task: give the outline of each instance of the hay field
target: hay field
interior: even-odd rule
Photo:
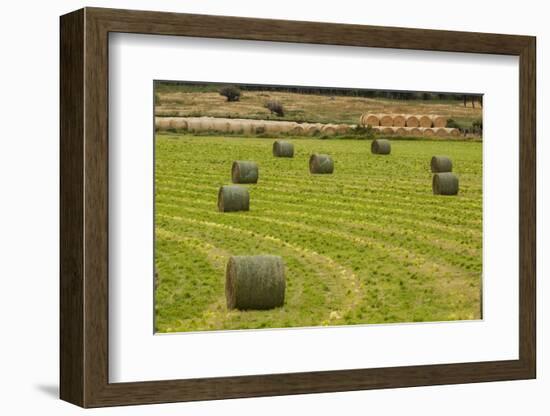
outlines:
[[[482,117],[482,109],[477,105],[473,109],[469,103],[465,108],[462,101],[448,100],[405,100],[341,96],[331,96],[316,94],[301,94],[292,92],[272,91],[243,91],[240,101],[229,102],[216,91],[208,91],[195,92],[174,86],[169,89],[158,89],[159,103],[155,107],[155,115],[160,116],[170,116],[193,117],[201,116],[282,120],[318,123],[336,123],[357,124],[362,113],[419,114],[439,114],[453,119],[461,125],[467,126],[471,125],[472,121]],[[269,110],[263,107],[266,100],[276,100],[283,104],[285,111],[285,117],[279,117],[270,114]]]
[[[156,266],[160,275],[156,297],[156,324],[158,332],[171,332],[207,330],[460,320],[480,319],[480,283],[482,255],[482,144],[474,142],[393,141],[391,156],[378,156],[370,154],[370,141],[295,139],[295,158],[273,158],[271,150],[273,140],[214,136],[198,137],[190,135],[157,135],[155,179]],[[282,308],[264,311],[227,311],[224,292],[225,268],[229,255],[280,254],[285,260],[287,285],[285,303]],[[249,212],[219,213],[216,206],[218,186],[231,183],[231,164],[233,160],[255,160],[261,166],[258,185],[247,185],[251,199]],[[453,158],[454,170],[460,178],[460,194],[455,197],[433,196],[431,188],[430,157],[435,154],[444,154]],[[314,152],[331,154],[335,162],[334,175],[309,175],[307,158]]]

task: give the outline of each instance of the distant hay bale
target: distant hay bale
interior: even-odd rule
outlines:
[[[187,121],[185,118],[179,117],[175,117],[170,120],[170,127],[171,129],[182,130],[187,130]]]
[[[433,123],[433,127],[446,127],[447,123],[447,118],[443,116],[437,115],[432,115],[431,118]]]
[[[304,126],[306,135],[314,135],[320,131],[318,130],[320,130],[318,126],[314,124],[309,124],[308,122],[308,124]]]
[[[200,125],[200,131],[203,132],[210,132],[214,131],[214,125],[213,120],[209,119],[205,119],[207,120],[201,120]]]
[[[426,137],[433,137],[435,134],[435,130],[432,128],[421,128],[422,135]]]
[[[248,184],[253,183],[257,183],[259,175],[259,171],[257,163],[253,161],[234,161],[232,165],[231,174],[233,183],[246,183]]]
[[[349,132],[351,128],[349,125],[345,124],[340,124],[336,126],[336,129],[337,133],[342,135],[345,134],[349,133]]]
[[[409,131],[409,135],[413,136],[418,137],[423,135],[421,129],[417,127],[411,127]]]
[[[452,163],[451,159],[446,156],[432,156],[430,164],[431,170],[433,173],[452,172]]]
[[[394,127],[393,129],[395,134],[399,136],[406,136],[409,134],[409,130],[408,130],[404,127]]]
[[[372,141],[371,146],[371,151],[373,154],[386,155],[390,154],[391,152],[391,144],[389,140],[383,139],[376,139]]]
[[[286,141],[278,140],[273,143],[273,155],[277,157],[287,157],[292,158],[294,155],[294,147],[293,143]]]
[[[379,132],[384,135],[393,135],[394,131],[395,130],[391,127],[380,127]]]
[[[388,127],[392,127],[393,125],[393,119],[392,115],[387,114],[383,114],[379,116],[380,124],[380,126]]]
[[[448,129],[448,134],[451,136],[456,137],[460,136],[460,130],[457,128],[446,128],[447,131]]]
[[[332,159],[329,155],[323,154],[311,154],[309,161],[309,167],[310,173],[315,174],[332,174],[334,170],[334,163]]]
[[[457,195],[459,188],[459,181],[457,176],[450,172],[445,172],[443,173],[434,173],[432,181],[432,186],[433,194],[438,195]]]
[[[270,121],[270,122],[265,124],[266,133],[271,134],[279,134],[285,131],[285,127],[281,122]]]
[[[249,205],[250,199],[248,189],[244,187],[236,185],[226,185],[219,188],[218,197],[218,210],[222,212],[249,211]]]
[[[285,267],[282,257],[270,255],[258,255],[254,256],[231,256],[227,264],[226,271],[225,294],[228,309],[250,310],[248,309],[263,310],[283,306],[284,302],[286,281],[285,280]]]
[[[212,129],[217,132],[226,133],[230,132],[230,122],[226,119],[213,119],[211,123]]]
[[[266,125],[264,122],[258,121],[254,121],[252,126],[253,132],[253,134],[264,134],[266,131]]]
[[[244,133],[244,125],[241,121],[231,120],[228,127],[229,128],[229,132],[236,134],[240,134]]]
[[[405,127],[406,125],[406,117],[403,115],[397,114],[399,115],[394,115],[393,120],[393,126],[396,127]]]
[[[426,115],[420,115],[422,116],[418,116],[419,126],[425,128],[433,127],[432,126],[432,122],[433,124],[431,117]]]
[[[191,118],[187,120],[187,129],[192,132],[199,132],[203,131],[203,122],[204,121],[199,118]]]
[[[163,117],[156,117],[155,120],[155,126],[157,130],[167,131],[170,127],[170,124],[171,118]]]
[[[418,117],[414,115],[407,115],[406,118],[406,126],[409,127],[419,127],[420,125],[420,123]]]
[[[306,130],[304,126],[300,124],[295,124],[297,125],[293,126],[290,132],[295,135],[302,136],[306,134]]]
[[[434,128],[435,132],[436,135],[440,137],[446,137],[448,136],[448,132],[447,129],[440,127],[442,128]]]
[[[321,129],[321,133],[325,135],[333,135],[337,133],[337,128],[335,125],[331,124],[325,124]]]
[[[241,123],[242,125],[242,129],[243,133],[248,135],[253,134],[255,134],[256,130],[255,129],[254,124],[252,121],[246,120]]]
[[[365,126],[369,126],[375,127],[380,125],[380,120],[378,116],[374,114],[363,114],[360,119],[360,124]]]

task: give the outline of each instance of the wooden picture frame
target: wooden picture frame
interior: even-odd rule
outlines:
[[[61,110],[60,131],[61,148],[60,187],[60,395],[62,399],[83,407],[93,407],[311,393],[524,379],[536,378],[535,276],[536,254],[536,55],[536,38],[523,36],[336,24],[92,8],[86,8],[62,16],[60,20]],[[519,359],[515,360],[348,370],[124,383],[109,383],[108,374],[108,93],[108,36],[110,32],[305,43],[509,55],[518,56],[520,68],[519,93],[519,159],[520,163],[519,200]]]

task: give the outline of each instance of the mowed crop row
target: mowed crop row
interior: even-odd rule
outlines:
[[[158,135],[156,139],[155,202],[156,265],[159,273],[159,283],[156,295],[156,327],[160,332],[377,323],[436,321],[479,318],[482,247],[481,143],[459,142],[393,141],[391,155],[379,157],[370,153],[370,141],[301,139],[294,140],[295,158],[274,158],[271,153],[272,140],[263,139]],[[287,285],[284,307],[266,311],[230,311],[226,308],[224,290],[225,266],[230,255],[252,255],[267,253],[280,254],[285,260]],[[229,166],[232,160],[255,160],[260,166],[259,185],[249,186],[251,204],[249,212],[219,213],[216,206],[217,189],[231,181]],[[432,196],[429,162],[433,154],[445,154],[452,157],[460,177],[460,193],[457,197]],[[334,175],[310,175],[307,164],[310,153],[330,153],[335,162]]]

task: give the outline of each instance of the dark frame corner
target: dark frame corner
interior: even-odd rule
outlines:
[[[60,395],[62,399],[83,407],[92,407],[310,393],[526,379],[536,378],[536,156],[536,38],[525,36],[443,31],[215,16],[92,8],[85,8],[62,16],[60,20],[60,132],[60,264]],[[520,64],[520,143],[520,207],[519,330],[519,360],[332,371],[129,383],[109,383],[108,376],[108,46],[108,32],[118,32],[375,47],[513,55],[518,56]]]

